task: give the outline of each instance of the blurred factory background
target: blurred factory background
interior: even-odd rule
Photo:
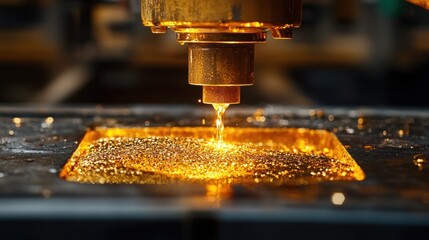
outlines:
[[[187,85],[187,47],[178,44],[172,31],[162,35],[152,34],[149,28],[143,26],[140,19],[140,0],[0,0],[0,104],[24,103],[61,104],[197,104],[201,94],[200,87]],[[293,40],[273,40],[270,34],[266,43],[256,45],[255,64],[255,86],[242,88],[242,104],[248,105],[259,104],[353,106],[376,106],[421,107],[429,106],[429,12],[403,0],[304,0],[302,26],[295,31]]]

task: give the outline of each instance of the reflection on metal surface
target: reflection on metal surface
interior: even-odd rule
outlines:
[[[367,151],[371,151],[375,149],[375,147],[370,145],[364,145],[363,148]]]
[[[418,167],[418,170],[421,171],[424,169],[424,164],[425,166],[428,162],[426,156],[423,154],[418,154],[414,156],[413,157],[413,164]]]
[[[253,184],[257,183],[282,184],[304,184],[324,181],[345,180],[362,180],[366,177],[363,171],[332,133],[322,130],[276,128],[226,128],[224,132],[224,144],[219,144],[213,137],[212,128],[196,127],[160,127],[158,128],[102,128],[88,131],[77,149],[64,167],[60,175],[65,180],[90,183],[126,183],[157,184],[185,182],[210,183],[208,184],[234,183]]]
[[[220,201],[228,198],[231,196],[233,191],[231,185],[229,184],[207,184],[206,187],[206,198],[208,202],[216,203],[220,203]]]

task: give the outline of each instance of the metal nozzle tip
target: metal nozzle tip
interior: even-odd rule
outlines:
[[[238,86],[203,86],[203,103],[210,104],[217,103],[232,104],[236,104],[240,103],[240,87]]]

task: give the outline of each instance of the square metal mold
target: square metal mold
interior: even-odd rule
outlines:
[[[306,184],[327,181],[362,181],[365,177],[364,172],[356,162],[349,154],[335,135],[325,130],[318,130],[295,128],[225,128],[224,144],[217,143],[213,138],[213,129],[208,127],[152,127],[150,128],[101,128],[87,131],[78,147],[61,171],[60,175],[64,180],[85,183],[119,183],[142,184],[166,184],[184,182],[210,183],[271,184],[279,185],[286,184]]]

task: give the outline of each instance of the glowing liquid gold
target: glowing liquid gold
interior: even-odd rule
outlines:
[[[212,104],[216,112],[216,122],[215,120],[216,128],[216,139],[218,143],[218,144],[222,144],[223,142],[224,122],[224,116],[225,112],[229,105],[230,104]]]
[[[234,183],[306,184],[314,182],[340,180],[363,180],[365,175],[359,166],[347,152],[335,136],[327,131],[319,130],[273,128],[269,129],[255,128],[226,128],[224,134],[224,144],[219,144],[211,138],[213,129],[200,127],[190,128],[161,128],[109,129],[99,129],[87,132],[78,148],[66,164],[60,175],[65,179],[71,181],[97,183],[123,183],[158,184],[184,182],[197,182],[213,184]]]

